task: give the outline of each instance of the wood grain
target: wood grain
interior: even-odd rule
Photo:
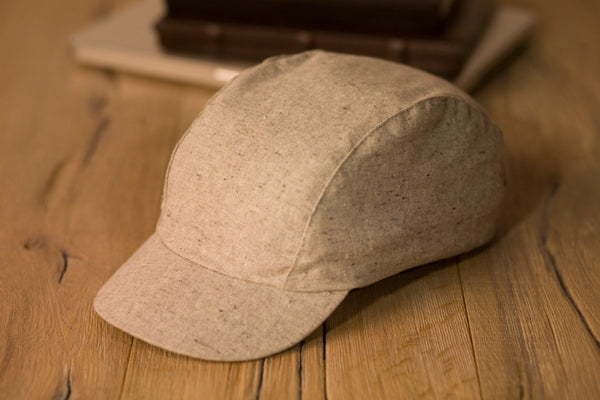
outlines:
[[[456,260],[446,260],[392,277],[366,288],[353,292],[332,316],[327,324],[327,379],[330,398],[403,398],[407,397],[424,398],[480,398],[477,373],[466,316]]]
[[[511,0],[512,5],[528,5],[538,12],[538,24],[529,45],[474,94],[504,131],[510,187],[500,224],[500,232],[494,242],[474,252],[406,272],[351,293],[325,324],[296,347],[267,359],[241,363],[213,363],[179,356],[148,345],[110,326],[95,315],[90,305],[98,288],[155,228],[166,165],[173,147],[213,91],[75,66],[66,43],[70,35],[96,18],[127,3],[100,0],[39,2],[10,0],[0,2],[0,195],[0,399],[335,399],[455,398],[478,399],[600,399],[600,106],[600,47],[600,3],[592,0]]]

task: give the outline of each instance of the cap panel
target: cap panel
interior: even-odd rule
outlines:
[[[298,253],[308,221],[336,169],[365,134],[413,102],[448,85],[437,78],[397,64],[369,58],[326,53],[317,51],[290,57],[272,59],[242,74],[212,100],[179,145],[172,159],[157,232],[167,247],[176,253],[209,269],[237,278],[281,287]]]
[[[284,287],[294,290],[349,289],[364,286],[412,267],[464,252],[487,242],[494,233],[496,213],[504,191],[500,132],[479,107],[474,107],[467,97],[454,95],[429,98],[400,113],[379,127],[360,144],[336,174],[313,215],[300,253]]]

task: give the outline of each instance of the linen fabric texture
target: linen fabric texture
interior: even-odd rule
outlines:
[[[404,270],[473,249],[491,240],[505,187],[501,133],[478,104],[454,86],[427,73],[398,64],[367,57],[314,51],[272,58],[242,73],[212,98],[175,148],[168,168],[160,216],[155,232],[99,291],[94,304],[97,312],[109,323],[145,341],[171,351],[203,359],[229,361],[254,359],[277,353],[301,341],[333,312],[349,290],[367,285]]]

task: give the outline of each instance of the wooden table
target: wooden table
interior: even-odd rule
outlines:
[[[205,89],[75,66],[67,42],[69,36],[100,16],[122,5],[120,1],[34,1],[0,1],[0,323],[0,399],[383,399],[406,398],[563,399],[600,399],[600,45],[600,3],[595,0],[514,0],[509,2],[536,8],[540,19],[529,46],[474,94],[504,131],[510,182],[498,239],[482,250],[412,270],[350,294],[323,326],[295,348],[267,359],[242,363],[211,363],[183,357],[152,347],[106,324],[91,309],[96,290],[155,228],[166,165],[175,143],[213,92]]]

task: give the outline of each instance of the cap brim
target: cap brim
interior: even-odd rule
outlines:
[[[165,247],[157,234],[153,234],[109,280],[98,293],[94,303],[95,310],[105,320],[116,327],[146,342],[177,353],[208,360],[229,361],[249,360],[268,356],[286,349],[301,341],[325,320],[346,296],[347,291],[307,292],[284,291],[277,288],[231,278],[207,269],[175,254]]]

